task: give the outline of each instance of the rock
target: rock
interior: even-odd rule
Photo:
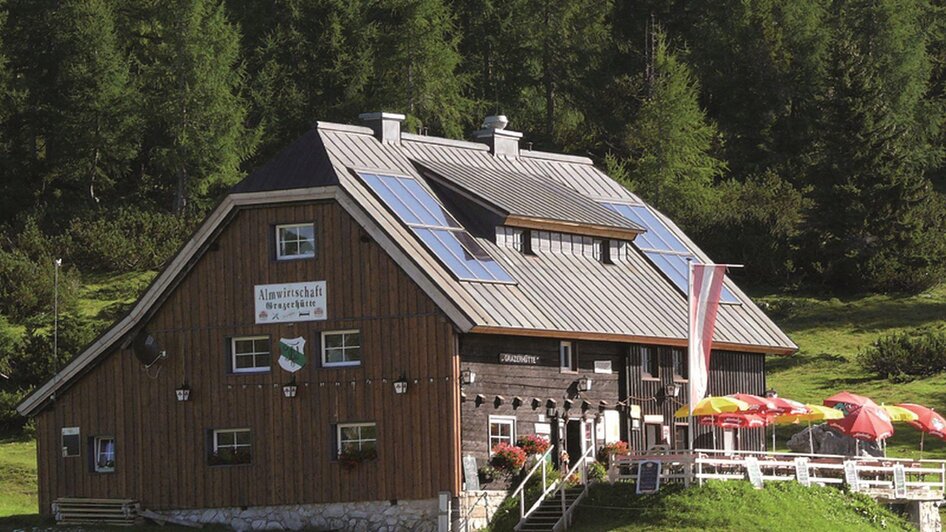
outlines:
[[[825,454],[849,456],[854,456],[858,447],[862,456],[883,456],[883,452],[876,442],[857,441],[825,424],[818,424],[807,427],[792,436],[788,442],[788,446],[793,452],[808,453],[812,452],[809,437],[810,430],[814,454]]]

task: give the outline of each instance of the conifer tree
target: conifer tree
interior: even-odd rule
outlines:
[[[823,97],[820,141],[823,146],[819,168],[811,183],[815,190],[816,207],[810,214],[810,259],[837,288],[872,289],[922,288],[941,280],[946,246],[943,203],[924,174],[943,159],[943,147],[935,144],[944,115],[942,102],[926,98],[931,72],[924,33],[918,24],[920,6],[909,0],[883,2],[853,0],[834,4],[834,24],[829,86]]]
[[[656,207],[683,225],[693,226],[708,212],[716,195],[714,181],[726,171],[725,163],[714,156],[713,151],[720,141],[715,125],[707,119],[698,102],[699,85],[688,67],[672,53],[663,34],[656,33],[653,43],[652,65],[644,81],[646,94],[635,118],[630,125],[625,141],[630,155],[628,170],[631,188]]]
[[[147,146],[150,169],[171,199],[173,211],[182,214],[191,202],[207,199],[216,189],[235,183],[240,177],[240,163],[251,154],[258,140],[257,131],[246,127],[247,105],[242,94],[243,72],[240,61],[240,32],[228,21],[223,3],[212,0],[176,0],[172,1],[140,0],[137,12],[142,14],[139,42],[136,47],[147,114]]]

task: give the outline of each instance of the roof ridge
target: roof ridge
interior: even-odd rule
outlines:
[[[320,130],[325,130],[338,131],[357,134],[368,135],[374,135],[374,131],[369,127],[322,121],[317,121],[315,125],[315,129]]]

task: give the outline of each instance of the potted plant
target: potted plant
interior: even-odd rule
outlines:
[[[520,471],[526,462],[526,452],[521,448],[504,442],[496,445],[493,449],[493,454],[490,463],[496,470],[501,472],[508,477],[512,477]]]
[[[496,469],[490,465],[487,464],[479,468],[478,473],[479,480],[483,484],[488,484],[494,481],[497,474]]]
[[[527,456],[540,455],[546,452],[550,446],[549,440],[537,435],[531,434],[520,437],[517,442],[517,445],[524,450]]]
[[[246,449],[236,449],[224,448],[211,453],[209,457],[209,465],[232,465],[247,464],[251,462],[251,452]]]
[[[350,447],[342,450],[339,454],[338,459],[343,468],[350,471],[360,464],[367,461],[373,460],[377,458],[377,452],[375,448],[359,448]]]
[[[628,443],[624,441],[618,441],[609,443],[602,446],[598,449],[596,457],[597,461],[605,465],[609,464],[611,455],[618,454],[627,454],[629,450]]]

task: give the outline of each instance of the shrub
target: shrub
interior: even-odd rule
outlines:
[[[58,246],[41,232],[34,222],[28,221],[24,229],[18,234],[3,233],[0,237],[0,313],[18,321],[42,313],[52,313],[53,309],[55,289],[55,259],[60,258]],[[72,308],[75,303],[79,285],[78,274],[75,269],[66,264],[59,271],[59,306],[61,311]]]
[[[479,479],[482,484],[487,484],[492,482],[496,478],[497,474],[497,470],[488,464],[483,466],[478,469],[478,475]]]
[[[596,455],[596,460],[601,463],[605,464],[609,463],[610,457],[613,454],[625,454],[629,451],[628,443],[624,441],[619,441],[615,442],[609,443],[600,447]]]
[[[525,464],[526,458],[526,453],[522,448],[502,442],[493,447],[493,454],[490,463],[495,469],[502,472],[507,476],[512,476],[519,472]]]
[[[74,219],[69,226],[65,240],[70,258],[86,271],[121,272],[157,269],[177,251],[199,221],[196,217],[179,217],[172,214],[126,208],[121,208],[107,216],[80,218]]]
[[[537,435],[530,434],[519,438],[516,445],[521,448],[525,452],[527,456],[540,455],[546,452],[550,446],[549,440]]]
[[[589,465],[588,470],[588,479],[596,481],[605,479],[607,476],[607,468],[602,462],[598,461],[594,461]]]
[[[879,338],[858,355],[858,362],[868,371],[876,374],[882,378],[890,378],[894,380],[906,380],[910,378],[930,376],[946,370],[946,334],[933,332],[915,332],[909,333],[897,333]]]

